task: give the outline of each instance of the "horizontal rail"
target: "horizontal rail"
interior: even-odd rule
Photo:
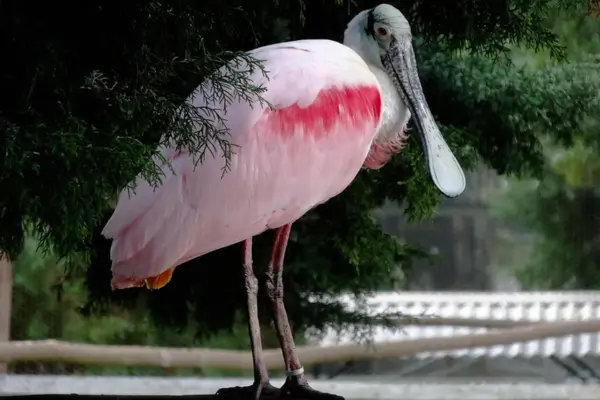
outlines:
[[[419,326],[444,326],[463,327],[486,328],[490,329],[499,328],[510,328],[518,326],[525,326],[535,324],[544,323],[544,321],[518,320],[514,320],[506,318],[502,319],[482,318],[441,317],[424,315],[420,315],[418,316],[406,316],[391,320],[395,325],[402,326],[414,325]]]
[[[251,352],[243,351],[194,348],[172,348],[143,346],[97,345],[72,343],[53,340],[41,341],[14,341],[0,344],[0,363],[20,361],[59,362],[100,365],[143,366],[178,368],[216,368],[234,370],[252,370]],[[600,319],[579,321],[564,321],[548,323],[540,323],[481,333],[459,335],[452,337],[437,337],[377,343],[368,345],[352,344],[330,347],[310,346],[298,347],[298,355],[305,366],[341,361],[378,359],[409,356],[424,352],[444,351],[509,344],[569,335],[600,332]],[[279,349],[265,350],[265,362],[270,369],[282,369],[283,365]]]

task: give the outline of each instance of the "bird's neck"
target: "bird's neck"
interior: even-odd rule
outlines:
[[[365,62],[379,83],[383,103],[381,120],[379,124],[377,133],[365,164],[367,168],[378,168],[387,162],[391,156],[401,148],[406,138],[405,131],[406,125],[410,116],[410,112],[402,100],[395,85],[382,65],[379,49],[367,35],[360,34],[358,30],[349,28],[344,35],[344,44],[356,52]]]
[[[368,64],[379,65],[383,68],[381,64],[381,57],[379,53],[379,48],[371,36],[360,33],[360,29],[354,28],[353,29],[349,26],[344,35],[343,44],[353,50]]]
[[[391,156],[402,148],[406,138],[405,130],[410,117],[410,113],[400,96],[396,87],[389,75],[383,68],[367,62],[368,67],[375,76],[379,84],[382,98],[382,114],[377,133],[371,150],[365,164],[369,168],[377,168],[387,162]]]

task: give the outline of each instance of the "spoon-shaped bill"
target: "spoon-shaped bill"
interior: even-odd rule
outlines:
[[[403,100],[407,104],[415,122],[425,156],[431,178],[436,187],[447,197],[456,197],[464,191],[466,182],[463,170],[444,139],[436,123],[425,99],[417,70],[414,52],[412,47],[411,38],[409,36],[399,39],[393,38],[387,54],[382,57],[383,65],[394,82]]]

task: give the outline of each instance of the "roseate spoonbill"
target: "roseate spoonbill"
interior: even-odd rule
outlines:
[[[250,52],[263,61],[269,79],[258,72],[253,76],[254,84],[266,86],[264,97],[273,107],[250,106],[240,100],[220,110],[231,133],[231,141],[239,146],[231,159],[231,170],[223,175],[220,156],[208,157],[196,169],[189,153],[166,147],[161,152],[170,162],[175,173],[167,166],[162,166],[165,175],[161,186],[155,190],[139,177],[135,196],[123,189],[115,210],[103,231],[104,236],[111,238],[112,286],[119,289],[144,285],[150,288],[160,288],[168,282],[175,267],[195,257],[238,242],[243,242],[243,263],[254,368],[254,384],[246,388],[223,389],[219,392],[259,397],[261,393],[306,398],[339,397],[315,391],[309,386],[296,352],[283,301],[282,267],[291,224],[312,208],[338,194],[348,186],[362,167],[379,168],[401,147],[407,122],[412,114],[423,145],[431,180],[448,197],[458,196],[465,188],[465,178],[460,166],[444,140],[426,103],[418,76],[409,25],[402,13],[390,5],[383,4],[357,14],[346,27],[343,45],[329,40],[302,40],[261,47]],[[257,308],[258,280],[252,269],[252,237],[270,229],[276,229],[271,259],[264,279],[283,355],[287,378],[281,392],[270,384],[263,358]],[[194,105],[220,109],[220,105],[200,96],[191,98]]]

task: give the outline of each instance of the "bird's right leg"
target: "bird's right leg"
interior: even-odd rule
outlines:
[[[224,388],[217,391],[217,395],[234,399],[263,399],[278,398],[280,394],[280,389],[270,385],[268,373],[264,360],[258,311],[257,297],[259,284],[256,276],[253,270],[252,255],[252,239],[248,239],[243,242],[243,260],[244,280],[247,297],[248,326],[251,343],[254,372],[254,382],[251,386],[241,387]]]

